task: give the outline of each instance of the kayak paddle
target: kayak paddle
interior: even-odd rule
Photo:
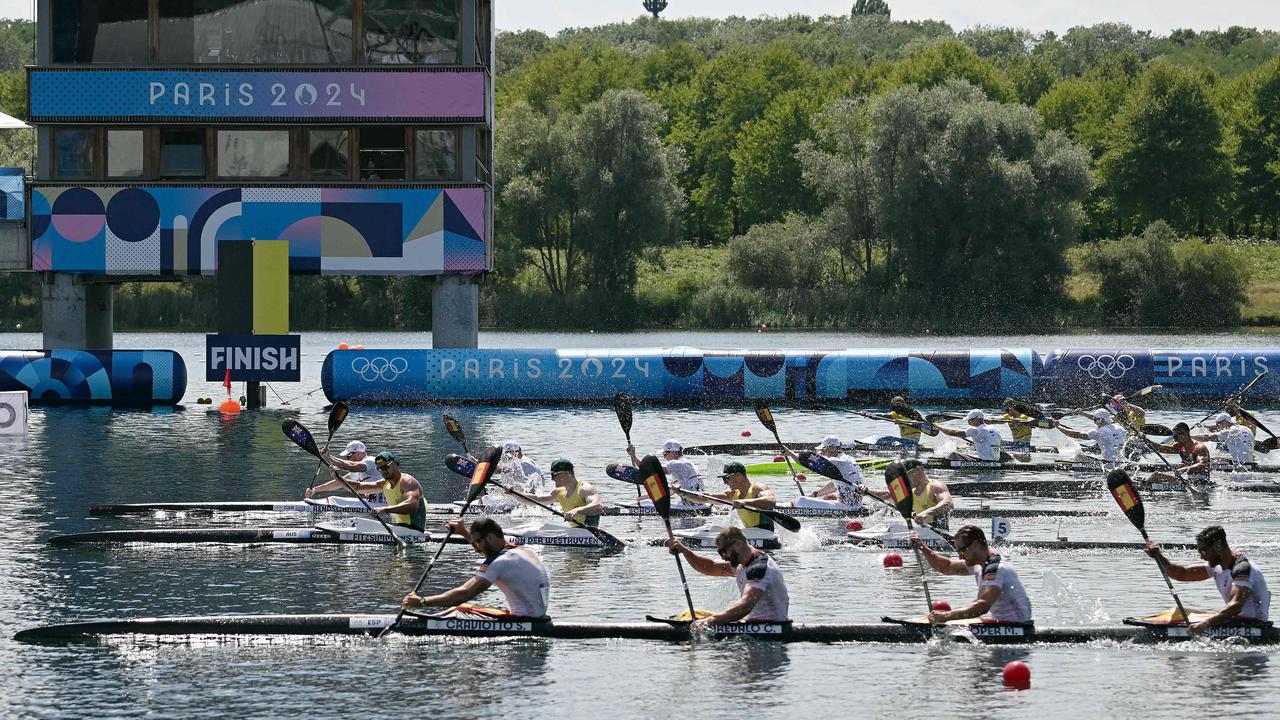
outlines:
[[[544,509],[562,518],[563,513],[533,497],[510,486],[491,479],[489,482],[507,493],[515,496],[524,501]],[[602,529],[574,521],[570,521],[573,525],[589,532],[607,546],[622,547],[624,542]]]
[[[457,420],[448,414],[444,414],[442,418],[447,431],[453,439],[461,444],[465,452],[470,456],[471,454],[467,445],[466,439],[461,427]]]
[[[630,437],[630,432],[633,422],[633,404],[631,398],[624,392],[619,392],[614,396],[613,403],[617,419],[629,446],[633,444]],[[637,498],[640,498],[640,487],[636,486]]]
[[[641,461],[639,467],[639,479],[658,513],[662,519],[670,542],[676,542],[670,521],[670,510],[671,500],[668,482],[660,461],[652,455],[646,455]],[[697,619],[698,615],[692,600],[680,554],[674,555],[691,619]]]
[[[1116,469],[1109,473],[1107,479],[1107,485],[1113,497],[1125,515],[1140,533],[1144,540],[1150,540],[1145,527],[1145,510],[1140,497],[1129,476],[1124,470]],[[1184,622],[1189,622],[1189,616],[1173,586],[1163,564],[1157,561],[1157,565],[1175,602]]]
[[[319,459],[322,464],[332,466],[324,459],[319,450],[312,435],[302,424],[295,420],[284,420],[282,424],[282,430],[286,436],[305,451]],[[391,537],[399,548],[405,548],[405,543],[379,515],[373,513],[373,509],[348,480],[335,472],[334,476],[361,502],[373,518],[378,521]]]
[[[1225,400],[1220,408],[1209,413],[1190,427],[1194,428],[1202,425],[1212,417],[1226,409],[1233,401],[1238,402],[1248,391],[1256,383],[1269,373],[1269,370],[1265,370],[1257,375],[1233,394]]]
[[[891,477],[886,473],[886,482],[890,496],[899,513],[904,518],[908,531],[913,530],[913,496],[906,475],[900,474]],[[928,607],[928,612],[933,612],[933,605],[928,584],[926,567],[918,547],[913,546],[914,553],[921,572],[922,583]]]
[[[757,399],[755,403],[755,412],[758,419],[774,436],[783,455],[790,473],[801,495],[805,494],[804,490],[791,463],[789,451],[781,441],[775,421],[769,408],[763,400]]]
[[[460,519],[464,518],[470,505],[484,493],[486,485],[492,477],[496,470],[503,451],[501,446],[491,446],[484,451],[473,472],[464,503],[459,515]],[[411,592],[416,594],[422,587],[454,532],[451,528],[441,543]],[[406,611],[403,603],[393,622],[377,633],[379,638],[400,624]]]
[[[349,408],[343,401],[337,401],[332,405],[328,419],[328,435],[324,446],[324,450],[328,450],[332,438],[337,430],[345,420],[349,413]],[[317,478],[321,469],[325,464],[322,459],[318,464],[309,485],[308,490],[314,487]]]
[[[843,475],[836,466],[826,458],[817,453],[810,451],[804,451],[799,454],[801,464],[810,470],[833,480],[843,479]],[[863,485],[865,495],[895,510],[899,509],[897,505],[865,489],[865,485]],[[941,530],[930,526],[928,529],[949,541],[953,541],[953,536]]]
[[[789,515],[771,510],[753,507],[739,501],[725,500],[691,490],[676,490],[680,494],[694,497],[712,503],[719,504],[758,513],[773,520],[776,524],[791,532],[799,532],[802,526],[799,520]]]

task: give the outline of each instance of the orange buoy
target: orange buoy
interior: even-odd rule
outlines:
[[[853,532],[860,531],[863,529],[863,525],[861,521],[855,520],[849,520],[846,525],[847,530]]]
[[[884,568],[899,568],[903,567],[903,558],[897,553],[890,552],[884,555],[882,560]]]
[[[1003,682],[1006,687],[1017,690],[1025,690],[1030,688],[1031,682],[1031,673],[1029,667],[1024,663],[1020,661],[1014,661],[1007,664],[1003,670]]]
[[[939,611],[948,612],[952,610],[952,607],[948,601],[944,600],[937,600],[932,603],[932,610]]]
[[[219,408],[221,413],[232,415],[240,413],[242,408],[240,402],[232,398],[226,398],[221,404]]]
[[[346,350],[351,349],[347,342],[342,342],[337,345],[337,350]]]

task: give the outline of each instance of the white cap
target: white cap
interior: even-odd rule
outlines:
[[[517,441],[510,440],[503,443],[503,453],[513,453],[521,451],[521,447]]]
[[[982,410],[974,409],[968,412],[966,416],[966,422],[977,420],[985,421],[985,415]]]
[[[1225,424],[1229,425],[1234,423],[1232,417],[1228,414],[1226,412],[1217,414],[1214,419],[1215,424]]]
[[[830,447],[835,447],[839,448],[842,444],[838,437],[833,435],[828,435],[821,440],[815,448],[819,450]]]
[[[675,452],[680,453],[683,449],[681,444],[674,439],[669,439],[663,444],[662,449],[663,452]]]
[[[347,444],[343,452],[339,454],[339,457],[345,458],[355,452],[367,452],[367,448],[363,442],[355,440]]]
[[[1096,420],[1100,422],[1107,423],[1111,421],[1111,416],[1106,410],[1098,409],[1091,412],[1090,415]]]

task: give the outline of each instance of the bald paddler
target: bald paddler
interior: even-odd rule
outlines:
[[[1153,472],[1147,480],[1179,481],[1185,476],[1195,477],[1197,480],[1208,481],[1211,467],[1211,459],[1208,447],[1192,438],[1188,425],[1184,421],[1173,426],[1173,442],[1153,446],[1154,451],[1166,453],[1178,453],[1181,463],[1169,470]]]
[[[670,544],[670,553],[684,556],[691,566],[703,575],[735,577],[740,593],[739,598],[724,610],[697,621],[694,625],[721,625],[740,621],[749,622],[780,622],[789,620],[789,595],[780,569],[769,555],[751,547],[742,531],[734,526],[721,531],[715,539],[715,546],[721,560],[717,561],[690,550],[677,539]]]
[[[1087,416],[1093,421],[1096,427],[1086,432],[1077,431],[1058,423],[1056,428],[1067,436],[1079,440],[1094,441],[1105,462],[1122,462],[1124,458],[1124,449],[1128,439],[1128,434],[1126,430],[1114,421],[1113,416],[1105,410],[1099,409],[1088,412]]]
[[[368,453],[366,445],[361,440],[353,440],[347,444],[343,451],[335,458],[330,456],[330,465],[334,472],[344,471],[346,480],[351,483],[358,483],[383,479],[376,468],[374,457]],[[346,491],[346,486],[336,478],[330,481],[308,489],[304,494],[307,499],[319,493]],[[386,500],[381,491],[362,496],[370,503],[385,504]]]
[[[669,482],[676,488],[698,492],[703,491],[703,482],[698,469],[694,463],[684,456],[682,444],[674,439],[669,439],[663,445],[661,451],[662,465],[668,476]],[[627,450],[634,467],[639,467],[640,461],[634,445],[628,445]]]
[[[975,525],[965,525],[956,532],[953,541],[960,559],[953,560],[943,556],[930,549],[917,533],[911,533],[910,544],[921,551],[931,566],[940,573],[959,576],[972,575],[976,579],[979,591],[976,600],[968,605],[951,611],[933,611],[928,616],[931,623],[944,623],[954,620],[978,618],[989,612],[993,622],[1026,624],[1032,622],[1031,604],[1016,571],[1009,562],[990,550],[983,531]]]
[[[839,481],[833,480],[809,495],[813,498],[822,498],[830,494],[836,494],[834,499],[842,504],[856,508],[861,506],[862,499],[857,488],[865,484],[861,469],[855,460],[844,452],[840,439],[833,435],[827,435],[813,449],[838,469],[843,478]],[[799,463],[799,457],[795,452],[783,445],[784,454]]]
[[[1254,463],[1254,434],[1245,426],[1236,423],[1230,414],[1223,412],[1215,416],[1211,427],[1212,433],[1193,436],[1194,441],[1216,441],[1221,445],[1225,446],[1233,461],[1237,463],[1245,464]]]
[[[380,491],[386,498],[387,505],[383,507],[374,507],[370,513],[375,517],[388,516],[391,524],[410,528],[420,531],[425,531],[427,502],[418,481],[411,475],[401,471],[397,458],[391,451],[382,451],[374,458],[376,470],[380,473],[381,479],[352,483],[357,492],[363,495],[369,493]],[[320,454],[331,462],[335,461],[325,450]]]
[[[953,507],[953,498],[944,482],[928,478],[922,461],[909,459],[890,463],[884,470],[884,477],[887,484],[901,477],[907,477],[913,497],[912,511],[914,520],[918,523],[939,529],[947,529],[949,522],[949,515]],[[872,490],[864,487],[863,491],[892,502],[887,490]]]
[[[723,470],[720,476],[728,487],[727,491],[705,494],[720,499],[740,502],[750,507],[772,510],[776,507],[776,497],[765,483],[754,482],[749,479],[744,465],[736,460],[723,464]],[[774,530],[773,519],[747,509],[737,509],[744,528],[759,528],[765,530]]]
[[[551,464],[551,476],[556,488],[550,494],[536,498],[544,502],[555,501],[561,506],[563,518],[568,522],[576,524],[597,527],[603,510],[602,498],[592,483],[580,482],[576,477],[573,464],[569,460],[561,458]]]
[[[985,414],[980,409],[973,409],[968,412],[965,418],[967,427],[962,429],[937,426],[939,430],[947,435],[967,440],[973,445],[977,453],[976,459],[986,461],[998,461],[1002,459],[1002,439],[998,431],[986,424]],[[956,452],[951,455],[956,459],[975,459],[965,453]]]
[[[455,518],[447,527],[460,536],[485,558],[477,573],[461,585],[443,593],[422,597],[412,592],[403,598],[403,607],[410,609],[426,606],[437,607],[454,607],[470,601],[495,585],[503,595],[510,615],[522,618],[541,619],[547,617],[550,583],[548,575],[538,555],[531,549],[508,543],[500,525],[492,518],[481,518],[474,521],[468,531],[461,518]]]
[[[1270,593],[1262,573],[1243,554],[1231,551],[1223,527],[1214,525],[1206,528],[1196,536],[1197,551],[1204,563],[1182,565],[1169,561],[1156,543],[1148,539],[1146,552],[1164,567],[1169,577],[1177,581],[1192,582],[1213,579],[1226,605],[1207,619],[1192,624],[1189,629],[1193,634],[1233,620],[1263,623],[1269,620]]]

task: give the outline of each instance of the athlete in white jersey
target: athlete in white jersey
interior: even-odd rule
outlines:
[[[740,593],[739,599],[722,611],[697,621],[694,625],[719,625],[736,622],[780,622],[789,620],[789,596],[785,582],[777,565],[767,554],[752,548],[739,528],[727,527],[716,536],[715,543],[721,561],[713,560],[689,549],[677,540],[669,547],[672,554],[682,554],[694,569],[705,575],[735,577]]]
[[[702,492],[704,488],[700,473],[696,465],[682,454],[682,445],[674,439],[670,439],[664,443],[662,450],[663,466],[674,489],[680,489],[698,492]],[[639,467],[640,461],[633,445],[629,445],[627,451],[632,460],[634,466]]]
[[[1254,462],[1254,435],[1247,427],[1235,423],[1231,415],[1224,412],[1215,416],[1212,428],[1213,432],[1203,435],[1193,436],[1193,439],[1203,441],[1216,441],[1221,445],[1225,445],[1233,461],[1237,463],[1245,464]]]
[[[403,600],[404,608],[426,607],[453,607],[468,602],[492,586],[496,586],[504,596],[510,615],[523,618],[547,618],[550,583],[544,565],[533,550],[508,544],[500,524],[490,518],[482,518],[473,522],[468,532],[460,517],[448,524],[450,529],[472,545],[485,559],[478,572],[462,585],[440,594],[424,597],[411,592]]]
[[[1173,563],[1165,557],[1160,547],[1149,539],[1146,552],[1164,567],[1169,577],[1181,581],[1201,581],[1213,578],[1226,605],[1207,619],[1192,624],[1189,629],[1192,635],[1214,626],[1236,621],[1251,623],[1266,623],[1269,619],[1270,593],[1262,573],[1242,554],[1233,552],[1229,546],[1222,526],[1209,526],[1196,535],[1197,550],[1204,563],[1185,565]]]
[[[826,504],[810,502],[816,498],[823,498],[831,493],[836,496],[831,499],[842,505],[854,508],[861,508],[862,496],[857,487],[865,484],[861,468],[853,458],[843,452],[842,444],[837,436],[829,435],[821,440],[814,450],[837,468],[842,476],[841,480],[833,480],[812,493],[807,497],[798,498],[794,504],[798,507],[811,506],[822,506]],[[799,463],[798,455],[784,446],[783,451],[789,457]]]
[[[1015,569],[1000,555],[990,551],[983,531],[975,525],[966,525],[956,532],[954,539],[959,559],[953,560],[936,553],[923,543],[917,533],[911,533],[911,546],[919,548],[934,569],[946,575],[972,575],[977,579],[978,593],[975,602],[952,611],[934,611],[929,614],[929,622],[942,624],[948,621],[980,617],[989,612],[991,621],[1023,624],[1033,622],[1031,604]]]
[[[1002,439],[1000,434],[993,428],[985,424],[985,415],[981,410],[973,409],[967,414],[965,419],[968,427],[961,429],[953,428],[937,425],[937,429],[946,434],[955,437],[965,439],[972,443],[977,453],[977,459],[985,461],[998,461],[1002,459]],[[957,452],[952,454],[954,459],[975,459],[966,454]]]
[[[1124,458],[1123,451],[1129,435],[1126,430],[1114,422],[1112,416],[1104,410],[1098,409],[1087,414],[1094,422],[1096,427],[1086,432],[1077,431],[1056,422],[1057,429],[1069,437],[1079,440],[1086,440],[1095,442],[1104,462],[1122,462]]]
[[[511,484],[517,489],[528,494],[539,495],[548,494],[554,487],[535,461],[524,454],[522,448],[518,442],[509,440],[503,444],[504,460],[509,458],[509,474],[513,476]]]
[[[352,484],[368,482],[381,482],[383,478],[376,465],[375,458],[368,454],[366,445],[362,441],[352,440],[337,457],[342,460],[332,462],[335,470],[346,471],[345,479]],[[305,493],[305,497],[309,498],[318,493],[342,491],[347,488],[336,476],[335,479],[309,489]],[[385,495],[381,492],[362,495],[370,504],[386,504]]]

